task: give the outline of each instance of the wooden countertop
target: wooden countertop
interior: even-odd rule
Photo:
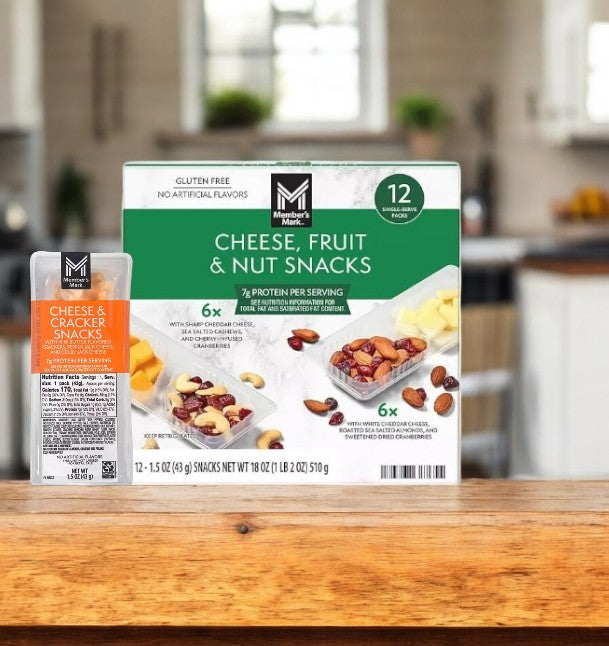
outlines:
[[[0,483],[0,625],[12,626],[378,626],[443,627],[608,626],[609,618],[609,482],[530,482],[468,481],[456,487],[256,487],[226,486],[134,487],[33,487],[26,483]]]

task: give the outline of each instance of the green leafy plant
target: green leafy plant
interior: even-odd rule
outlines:
[[[88,235],[90,227],[90,181],[88,177],[79,171],[73,163],[69,161],[63,164],[54,187],[53,196],[53,206],[55,218],[54,228],[56,235],[63,235],[74,229],[82,235]]]
[[[403,95],[398,101],[397,108],[397,117],[400,124],[408,130],[417,130],[430,132],[438,134],[444,131],[451,119],[451,115],[442,102],[438,99],[430,95],[424,94]]]
[[[244,89],[232,88],[207,96],[205,104],[205,127],[211,129],[247,127],[252,127],[257,125],[271,114],[271,103],[263,97]]]

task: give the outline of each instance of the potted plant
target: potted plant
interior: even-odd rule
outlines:
[[[405,129],[411,155],[415,158],[422,159],[433,159],[437,157],[441,146],[442,137],[450,120],[450,113],[439,99],[427,94],[413,94],[403,96],[398,100],[397,111],[398,122]]]
[[[230,88],[206,97],[205,103],[204,124],[206,129],[252,128],[258,125],[271,114],[271,103],[260,95],[241,88]]]
[[[63,164],[54,187],[52,201],[55,219],[53,228],[56,235],[60,237],[64,236],[85,237],[90,234],[90,217],[91,213],[90,198],[90,179],[75,166],[73,162],[68,161]]]

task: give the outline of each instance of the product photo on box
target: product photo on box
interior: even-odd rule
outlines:
[[[135,483],[374,483],[393,484],[454,483],[459,481],[460,404],[459,400],[460,224],[460,174],[458,165],[450,162],[391,163],[261,162],[251,163],[135,162],[123,166],[123,248],[133,259],[130,372]]]

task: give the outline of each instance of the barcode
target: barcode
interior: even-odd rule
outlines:
[[[381,479],[446,479],[446,465],[381,465]]]

